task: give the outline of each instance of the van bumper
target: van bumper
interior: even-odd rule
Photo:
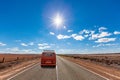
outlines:
[[[56,64],[41,64],[41,67],[48,67],[46,66],[51,67],[56,67]]]

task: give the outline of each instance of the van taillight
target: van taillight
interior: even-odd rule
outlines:
[[[54,63],[55,63],[55,59],[54,61],[51,62]]]

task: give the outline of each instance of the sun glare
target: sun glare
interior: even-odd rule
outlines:
[[[55,18],[53,20],[54,24],[58,27],[58,26],[62,25],[63,21],[62,17],[61,17],[58,13],[56,17],[55,15]]]

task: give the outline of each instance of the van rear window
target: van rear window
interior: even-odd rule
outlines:
[[[54,53],[43,53],[43,56],[54,56]]]

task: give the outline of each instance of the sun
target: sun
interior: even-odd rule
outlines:
[[[58,14],[54,17],[53,22],[57,27],[59,27],[63,24],[63,20],[62,16],[61,16]]]

